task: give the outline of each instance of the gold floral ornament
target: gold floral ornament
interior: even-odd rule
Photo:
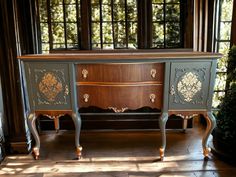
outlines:
[[[63,90],[62,85],[62,84],[53,73],[45,73],[45,74],[42,78],[42,79],[39,84],[39,91],[44,94],[44,96],[48,99],[46,100],[53,102],[51,101],[55,101],[56,96]]]
[[[200,80],[199,80],[197,75],[191,72],[188,72],[184,74],[179,82],[178,81],[177,88],[178,92],[180,92],[184,98],[184,101],[188,102],[192,101],[193,98],[197,92],[201,90],[202,86],[202,84]]]

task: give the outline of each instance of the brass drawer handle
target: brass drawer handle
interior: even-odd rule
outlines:
[[[149,97],[151,102],[154,103],[156,98],[156,95],[154,94],[150,94]]]
[[[115,113],[122,113],[127,110],[128,110],[128,107],[123,108],[119,109],[115,107],[108,107],[108,109],[112,109]]]
[[[89,100],[89,96],[90,98],[89,94],[85,94],[83,95],[84,101],[85,102],[87,103]]]
[[[155,78],[157,73],[156,69],[151,69],[150,73],[152,78]]]
[[[88,70],[84,69],[82,71],[82,76],[85,80],[88,76]]]

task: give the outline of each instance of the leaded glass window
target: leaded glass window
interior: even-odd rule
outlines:
[[[39,0],[40,28],[41,26],[41,34],[42,52],[46,52],[52,49],[56,49],[61,48],[67,49],[78,48],[80,44],[79,37],[80,15],[80,0]]]
[[[74,49],[126,49],[149,48],[179,48],[183,47],[183,31],[182,26],[184,18],[182,18],[183,14],[181,9],[182,5],[185,1],[175,0],[151,0],[147,1],[129,0],[44,0],[38,0],[39,14],[39,19],[41,34],[41,46],[43,53],[57,49],[67,50]]]
[[[180,15],[180,0],[152,0],[152,33],[153,31],[152,47],[157,48],[180,48],[181,46],[181,25],[180,20],[181,22]]]
[[[230,47],[230,42],[231,30],[232,20],[233,4],[233,0],[218,0],[217,3],[216,16],[216,20],[215,41],[215,51],[218,52],[222,53],[224,55],[219,61],[218,59],[217,70],[217,74],[215,86],[215,91],[213,99],[213,107],[216,108],[220,103],[225,93],[226,85],[227,62],[227,57]]]
[[[91,0],[91,19],[92,31],[91,29],[92,47],[94,49],[106,49],[129,48],[137,48],[137,21],[138,21],[136,0]]]

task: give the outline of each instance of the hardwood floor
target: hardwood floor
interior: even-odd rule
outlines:
[[[201,147],[201,138],[204,132],[204,128],[196,121],[194,121],[194,128],[188,129],[186,133],[180,131],[172,130],[167,130],[167,143],[166,156],[164,161],[159,161],[159,155],[158,148],[160,144],[160,132],[156,131],[138,132],[140,131],[124,132],[82,132],[81,137],[81,144],[83,147],[83,158],[79,160],[75,160],[74,133],[66,131],[60,131],[59,133],[51,132],[46,132],[41,134],[41,155],[39,160],[34,160],[30,154],[26,155],[19,155],[7,156],[1,165],[0,176],[33,177],[43,177],[68,176],[73,177],[77,176],[82,177],[167,177],[231,177],[236,176],[236,170],[235,166],[230,165],[211,155],[208,160],[204,160]]]

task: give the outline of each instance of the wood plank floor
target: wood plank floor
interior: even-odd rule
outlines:
[[[164,161],[160,161],[159,156],[158,148],[160,144],[160,132],[156,131],[140,132],[141,131],[111,132],[82,132],[81,137],[81,144],[83,147],[83,158],[79,160],[75,160],[74,136],[73,132],[61,131],[59,133],[49,132],[41,134],[41,155],[39,160],[34,160],[30,154],[26,155],[19,155],[7,156],[1,165],[0,176],[33,177],[43,177],[68,176],[73,177],[77,176],[82,177],[167,177],[232,177],[236,176],[236,170],[235,166],[230,165],[218,159],[212,155],[207,161],[203,159],[201,144],[201,139],[204,133],[204,128],[196,121],[194,121],[194,129],[188,129],[186,133],[175,130],[167,130],[167,143],[166,156]]]

